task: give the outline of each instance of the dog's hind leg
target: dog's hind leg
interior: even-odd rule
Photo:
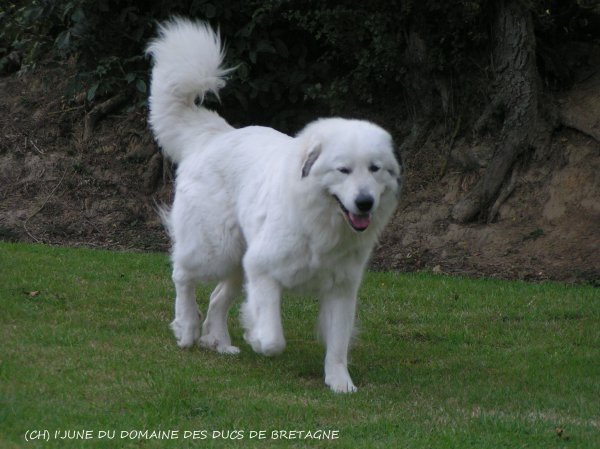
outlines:
[[[231,345],[231,339],[228,331],[227,318],[229,310],[236,297],[241,291],[243,279],[243,275],[240,269],[224,281],[218,284],[211,296],[206,318],[202,327],[202,335],[200,339],[200,344],[205,347],[224,354],[235,354],[239,353],[239,348]]]
[[[200,326],[201,316],[196,302],[195,293],[196,282],[185,269],[175,268],[172,276],[176,291],[175,310],[175,318],[170,326],[177,340],[178,346],[182,348],[188,348],[194,345],[200,338]]]

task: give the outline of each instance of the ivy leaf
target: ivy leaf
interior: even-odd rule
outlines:
[[[280,39],[279,38],[275,40],[275,46],[278,54],[284,58],[288,58],[290,53],[288,48],[284,42]]]
[[[79,23],[84,21],[85,19],[85,15],[82,9],[81,8],[77,8],[71,16],[72,21],[76,23]]]
[[[147,92],[147,88],[146,84],[143,80],[139,79],[136,82],[136,89],[141,93],[145,93]]]
[[[257,47],[256,50],[257,52],[268,53],[273,53],[273,54],[277,53],[276,49],[275,48],[269,41],[265,40],[262,40],[257,43]]]
[[[234,95],[244,110],[248,110],[249,106],[249,103],[247,98],[245,94],[238,90],[234,90]]]
[[[69,47],[71,39],[71,34],[69,30],[68,30],[61,32],[57,37],[55,41],[55,46],[60,50],[65,50]]]
[[[96,95],[99,85],[99,83],[95,83],[88,91],[86,97],[89,102],[93,101]]]
[[[206,4],[205,8],[205,12],[206,18],[210,19],[214,18],[217,15],[217,11],[215,6],[214,5],[209,3],[210,4]]]
[[[246,64],[243,63],[238,66],[236,73],[242,81],[246,81],[247,80],[249,76],[249,72],[248,67]]]

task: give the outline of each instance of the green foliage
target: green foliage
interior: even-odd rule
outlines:
[[[116,0],[30,0],[23,2],[11,2],[0,8],[0,23],[3,27],[0,37],[0,44],[5,54],[10,50],[19,51],[22,55],[21,72],[34,69],[37,63],[50,55],[53,59],[64,60],[75,57],[79,68],[78,75],[68,90],[67,95],[74,95],[85,87],[88,101],[93,101],[97,97],[109,95],[130,85],[141,94],[146,94],[146,72],[144,58],[139,49],[145,31],[151,29],[146,19],[136,15],[134,8]]]
[[[588,58],[591,46],[600,44],[600,3],[596,0],[575,0],[560,2],[547,0],[534,3],[533,10],[536,20],[538,66],[543,77],[547,84],[555,88],[559,88],[570,85],[574,80],[574,75],[582,70],[592,72],[597,69],[594,65],[590,66]]]
[[[0,70],[12,51],[22,55],[22,70],[33,68],[37,62],[49,56],[58,59],[72,58],[78,62],[79,74],[68,95],[84,90],[90,102],[128,88],[144,99],[147,90],[148,62],[143,55],[144,47],[155,31],[156,23],[175,14],[206,20],[219,27],[227,43],[227,64],[237,67],[221,97],[225,115],[235,122],[263,122],[290,128],[303,121],[307,107],[320,109],[324,112],[341,114],[369,108],[378,109],[429,94],[423,90],[440,79],[452,80],[454,90],[471,89],[473,80],[487,77],[495,3],[488,0],[459,0],[448,2],[433,0],[383,0],[338,2],[333,0],[174,0],[170,2],[131,0],[17,0],[3,3],[0,7]],[[527,2],[536,20],[536,29],[549,45],[575,37],[589,37],[598,22],[596,9],[583,0],[560,2],[546,0],[541,2]],[[543,69],[551,71],[560,69],[543,43],[538,47]]]

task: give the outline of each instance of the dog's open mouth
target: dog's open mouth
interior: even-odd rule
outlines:
[[[348,223],[355,231],[362,232],[366,230],[370,224],[371,220],[371,213],[361,214],[356,214],[349,212],[337,196],[333,195],[334,199],[336,200],[340,207]]]

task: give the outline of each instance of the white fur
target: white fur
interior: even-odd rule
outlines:
[[[221,67],[223,54],[219,37],[207,25],[175,18],[161,27],[158,38],[150,44],[148,51],[154,59],[150,103],[150,123],[164,154],[178,164],[175,200],[166,222],[172,238],[173,281],[176,289],[175,318],[171,325],[180,347],[189,347],[196,343],[223,353],[233,354],[240,351],[231,342],[227,327],[227,316],[230,306],[245,284],[247,298],[242,309],[245,339],[256,352],[269,356],[283,352],[285,344],[280,312],[282,290],[287,289],[305,289],[317,294],[321,300],[320,331],[326,346],[325,383],[335,392],[351,392],[356,390],[347,369],[347,356],[354,323],[357,293],[365,266],[378,235],[395,209],[400,189],[400,165],[394,156],[391,138],[387,132],[369,122],[336,118],[319,120],[310,124],[296,137],[287,136],[270,128],[250,127],[235,129],[215,113],[193,103],[210,91],[217,93],[227,71]],[[211,296],[207,315],[202,327],[194,293],[196,282],[220,281]],[[356,202],[358,197],[373,199],[369,220]],[[350,226],[351,219],[359,227],[369,226],[359,233]]]

